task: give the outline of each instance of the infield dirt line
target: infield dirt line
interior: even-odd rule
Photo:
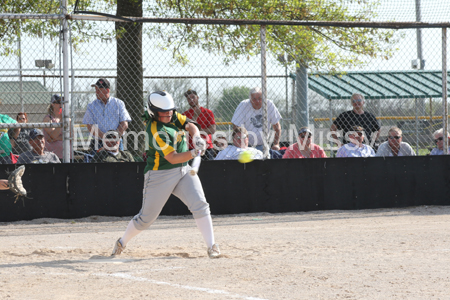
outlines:
[[[190,290],[203,292],[211,294],[217,294],[239,299],[252,300],[269,300],[267,299],[261,298],[241,295],[232,293],[222,290],[190,286],[186,285],[175,284],[167,282],[155,280],[147,278],[142,277],[138,277],[127,274],[121,273],[114,273],[110,274],[102,273],[95,273],[94,276],[105,277],[113,277],[126,279],[134,281],[147,282],[154,284],[161,285]]]

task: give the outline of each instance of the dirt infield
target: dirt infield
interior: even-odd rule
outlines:
[[[329,211],[302,213],[213,216],[217,241],[224,256],[215,260],[208,259],[202,238],[191,216],[175,217],[160,217],[151,228],[134,238],[120,257],[109,258],[115,240],[122,235],[130,218],[93,217],[74,220],[41,219],[27,222],[0,223],[0,299],[237,299],[450,299],[450,207],[412,207],[414,208],[352,211]]]

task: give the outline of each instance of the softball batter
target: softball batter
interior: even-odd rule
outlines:
[[[151,93],[148,98],[146,120],[146,131],[149,137],[149,150],[147,150],[147,165],[144,171],[145,175],[144,179],[143,202],[141,210],[129,223],[124,235],[116,241],[112,255],[119,255],[125,248],[127,244],[132,238],[151,225],[157,218],[171,194],[177,196],[190,210],[207,245],[207,253],[210,258],[217,258],[220,254],[219,246],[215,243],[211,216],[209,206],[206,200],[201,183],[197,175],[193,176],[189,175],[190,166],[186,163],[196,156],[199,150],[203,156],[206,149],[206,143],[200,136],[199,130],[193,121],[176,112],[176,108],[172,96],[165,91]],[[193,138],[194,150],[188,151],[183,129],[188,131]]]

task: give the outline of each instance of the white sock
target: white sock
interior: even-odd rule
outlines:
[[[133,220],[131,220],[128,225],[126,230],[123,236],[120,240],[122,246],[126,246],[126,245],[130,240],[141,232],[142,231],[135,228]]]
[[[197,226],[199,229],[206,243],[208,248],[211,248],[213,244],[215,244],[213,228],[212,224],[212,220],[210,215],[197,219],[195,219]]]

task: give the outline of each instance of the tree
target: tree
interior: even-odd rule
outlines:
[[[124,100],[130,114],[132,121],[129,125],[129,130],[133,132],[138,133],[142,131],[144,127],[141,117],[144,111],[142,104],[143,102],[143,78],[142,55],[142,23],[116,22],[117,42],[117,81],[116,85],[117,89],[116,94],[117,98]],[[142,0],[117,0],[117,16],[142,17]],[[132,154],[138,155],[143,152],[143,148],[139,149],[128,149],[136,152]],[[137,143],[142,146],[145,145],[144,137],[140,136],[141,140]]]
[[[250,88],[243,86],[236,86],[229,88],[224,88],[222,91],[222,95],[220,98],[213,111],[214,111],[216,122],[231,122],[234,112],[237,107],[241,101],[249,98],[249,92]]]
[[[117,44],[117,84],[116,97],[124,100],[133,121],[129,125],[129,130],[139,132],[144,128],[141,120],[143,97],[142,39],[142,23],[122,22],[116,22],[115,31],[107,33],[97,31],[92,22],[72,22],[72,45],[76,48],[77,43],[86,42],[93,38],[108,39],[116,38]],[[44,35],[55,38],[59,33],[60,20],[50,20],[46,22],[39,20],[26,19],[28,20],[0,20],[0,55],[18,54],[14,48],[17,37],[24,33],[30,37],[40,37]],[[59,1],[28,0],[26,1],[5,1],[0,4],[0,11],[20,13],[30,13],[53,14],[60,13]],[[117,0],[116,15],[120,17],[142,17],[142,0]],[[78,4],[81,10],[93,4],[89,1],[81,0]],[[99,3],[110,4],[109,0],[103,0]],[[70,0],[69,5],[73,5],[75,1]]]
[[[322,1],[284,0],[232,0],[228,1],[218,0],[206,1],[196,0],[169,0],[145,1],[146,7],[145,14],[142,8],[143,0],[117,0],[117,16],[138,17],[145,15],[162,17],[242,19],[253,20],[356,21],[354,22],[371,21],[376,15],[375,9],[380,2],[377,0],[336,0]],[[367,28],[283,26],[267,26],[267,45],[269,52],[276,56],[288,52],[295,61],[312,69],[320,71],[336,71],[363,64],[370,58],[379,57],[387,59],[393,54],[398,37],[394,36],[394,30]],[[225,63],[239,58],[255,55],[260,52],[259,25],[215,25],[171,24],[161,23],[151,27],[146,33],[161,39],[161,48],[172,51],[174,61],[185,64],[189,61],[184,51],[187,47],[198,47],[204,50],[222,55]],[[123,43],[133,55],[130,61],[124,64],[138,69],[139,47],[132,49],[135,43],[139,46],[141,27],[139,23],[120,23],[115,27],[122,32],[98,32],[91,22],[76,21],[72,23],[72,42],[85,42],[94,37],[105,39],[123,38]],[[39,20],[0,20],[0,54],[8,55],[15,51],[13,46],[20,32],[19,27],[30,36],[53,35],[58,34],[59,20],[50,20],[44,23]],[[34,0],[20,1],[7,0],[0,3],[0,11],[15,13],[59,13],[59,3],[55,1]],[[96,11],[107,12],[99,9],[98,3],[102,3],[110,11],[111,0],[102,0],[95,2],[80,0],[77,5],[82,8],[96,6]],[[118,54],[118,57],[127,59],[126,55]],[[76,0],[69,0],[69,5],[73,5]],[[118,80],[118,84],[122,85],[123,80]]]
[[[50,38],[58,38],[60,33],[60,19],[41,20],[37,19],[0,19],[0,56],[18,55],[16,46],[17,38],[23,35],[30,37],[35,37],[42,38],[43,35]],[[37,14],[61,14],[60,1],[34,0],[25,0],[21,1],[9,0],[0,1],[0,12],[4,13]],[[103,40],[110,40],[115,38],[116,32],[106,32],[102,29],[98,29],[93,22],[79,21],[71,22],[71,43],[75,50],[78,44],[88,42],[93,38],[99,38]],[[87,7],[91,2],[86,0],[79,0],[79,7]],[[68,0],[69,7],[73,7],[77,0]],[[100,0],[108,4],[109,0]]]
[[[319,71],[329,70],[334,71],[342,70],[346,68],[364,64],[368,58],[381,57],[387,59],[393,54],[397,40],[393,30],[366,28],[283,26],[267,26],[267,49],[276,57],[287,52],[297,63]],[[358,22],[369,21],[376,16],[375,9],[378,4],[378,0],[351,0],[319,1],[283,0],[233,0],[229,1],[215,0],[206,2],[199,0],[158,0],[148,7],[148,14],[165,18],[203,18],[261,20],[297,20],[320,21],[353,21]],[[164,49],[171,50],[175,61],[184,64],[188,63],[188,58],[184,51],[187,47],[198,47],[204,50],[222,55],[225,63],[243,57],[247,57],[258,54],[260,49],[259,25],[213,25],[173,24],[169,27],[165,24],[160,24],[152,30],[151,34],[156,35],[163,40]]]

